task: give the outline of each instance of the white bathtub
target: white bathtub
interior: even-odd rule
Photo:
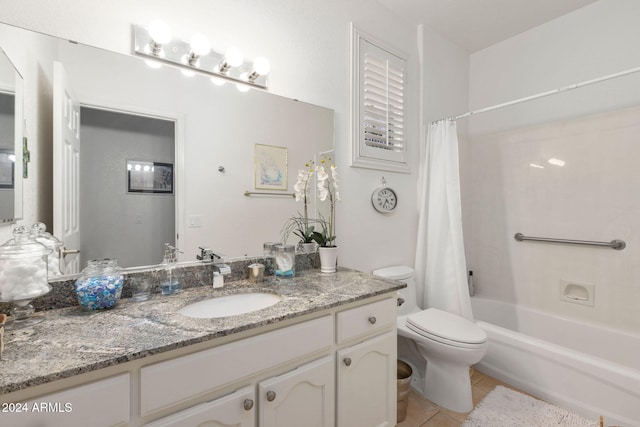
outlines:
[[[605,419],[605,425],[640,426],[640,336],[573,320],[499,301],[474,297],[471,301],[476,322],[487,333],[489,340],[489,349],[482,361],[476,366],[478,370],[549,402],[582,415],[598,423],[601,414]]]

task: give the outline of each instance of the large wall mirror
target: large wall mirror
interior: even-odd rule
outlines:
[[[0,222],[9,223],[21,218],[22,214],[22,112],[23,107],[22,96],[22,77],[9,57],[0,46]]]
[[[292,194],[298,168],[333,150],[334,132],[332,110],[256,90],[242,93],[232,83],[217,87],[208,77],[200,75],[185,76],[180,70],[167,66],[152,68],[141,58],[107,51],[12,27],[11,31],[25,32],[26,36],[0,39],[0,44],[26,43],[24,47],[33,54],[41,53],[39,78],[47,75],[52,92],[39,100],[53,104],[53,224],[47,224],[69,249],[80,249],[80,254],[68,273],[81,269],[88,259],[114,257],[125,267],[159,264],[165,243],[176,244],[182,252],[180,260],[195,260],[199,247],[207,247],[228,257],[261,255],[263,242],[278,240],[284,222],[301,208],[291,196],[258,195],[246,197],[245,190],[255,191],[255,146],[271,146],[284,155],[286,179],[280,192]],[[144,170],[152,171],[149,179],[145,178]],[[30,90],[30,82],[26,81],[26,91]]]

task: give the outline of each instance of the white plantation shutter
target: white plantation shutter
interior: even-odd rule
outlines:
[[[406,97],[406,60],[398,55],[372,43],[356,30],[354,48],[359,52],[353,57],[355,64],[354,77],[357,84],[357,95],[354,90],[354,118],[357,118],[357,124],[354,123],[354,153],[352,165],[379,169],[409,172],[407,158],[405,113]]]

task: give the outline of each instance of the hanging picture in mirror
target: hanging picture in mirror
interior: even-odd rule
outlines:
[[[254,152],[254,169],[255,189],[274,190],[287,190],[288,186],[287,169],[287,148],[275,146],[256,144]]]
[[[173,163],[168,163],[147,161],[135,160],[127,160],[127,193],[150,193],[173,194]]]

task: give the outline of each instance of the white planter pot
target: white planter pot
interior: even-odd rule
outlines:
[[[338,247],[319,247],[319,252],[321,267],[321,273],[332,273],[336,272]]]
[[[298,244],[299,252],[302,253],[306,253],[308,254],[315,253],[317,248],[317,243],[313,242],[309,242],[311,243],[300,243]]]

